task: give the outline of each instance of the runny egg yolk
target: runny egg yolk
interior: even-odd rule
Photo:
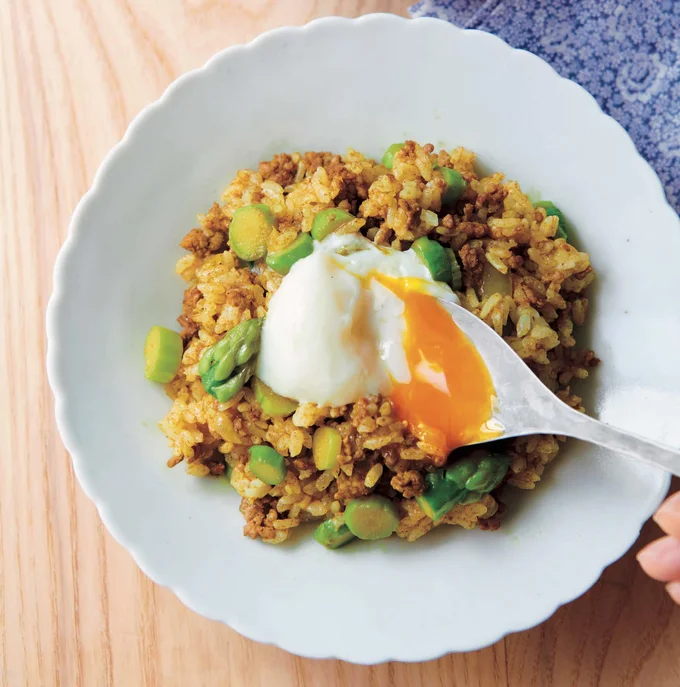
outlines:
[[[493,401],[495,394],[490,374],[477,350],[436,298],[419,288],[418,279],[399,279],[375,273],[370,276],[393,292],[404,304],[405,333],[402,340],[411,380],[401,384],[394,380],[390,396],[398,416],[409,423],[412,431],[439,455],[446,455],[456,447],[500,436],[492,426]]]

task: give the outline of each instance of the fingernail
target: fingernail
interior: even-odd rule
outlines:
[[[648,561],[652,561],[657,562],[665,557],[668,551],[668,541],[670,541],[670,537],[664,537],[650,543],[637,553],[636,557],[639,563],[644,567]]]
[[[680,490],[664,501],[664,502],[653,516],[654,521],[661,526],[664,519],[670,516],[680,517]]]
[[[680,604],[680,581],[677,581],[666,584],[666,590],[671,598],[675,603]]]
[[[642,549],[636,554],[636,558],[639,563],[644,566],[645,562],[651,557],[654,557],[654,552],[650,550],[650,546],[651,548],[655,542],[651,542],[653,543],[648,545]]]
[[[670,536],[666,536],[654,541],[637,554],[637,559],[642,568],[647,574],[653,578],[663,582],[670,582],[676,580],[680,580],[680,541]]]

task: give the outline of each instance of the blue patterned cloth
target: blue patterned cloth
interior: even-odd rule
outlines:
[[[411,7],[412,16],[430,16],[450,21],[462,27],[478,29],[494,33],[514,47],[528,50],[540,56],[554,67],[558,73],[579,83],[594,96],[604,111],[619,121],[629,133],[641,153],[655,168],[665,188],[668,199],[676,211],[680,212],[680,0],[422,0]]]

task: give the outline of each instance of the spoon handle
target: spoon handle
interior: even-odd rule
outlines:
[[[555,427],[553,432],[587,441],[615,451],[623,453],[664,469],[680,477],[680,450],[643,438],[594,419],[561,403],[563,407],[553,420]]]

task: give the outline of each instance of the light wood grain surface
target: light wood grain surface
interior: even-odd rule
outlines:
[[[550,687],[580,685],[667,687],[680,685],[680,613],[666,597],[661,586],[643,577],[631,553],[608,569],[592,590],[533,630],[509,637],[484,650],[421,664],[362,667],[339,662],[299,659],[275,648],[247,641],[230,629],[191,613],[169,591],[146,580],[128,554],[104,530],[94,508],[79,488],[54,424],[52,398],[45,379],[44,311],[51,289],[52,267],[71,214],[103,158],[141,108],[157,98],[176,76],[205,62],[214,52],[281,24],[301,24],[319,15],[338,14],[352,16],[373,11],[406,12],[407,0],[0,0],[0,386],[9,390],[0,400],[0,685],[41,687],[249,685],[355,687],[421,687],[458,685],[468,687]],[[648,524],[640,541],[648,541],[658,530]]]

